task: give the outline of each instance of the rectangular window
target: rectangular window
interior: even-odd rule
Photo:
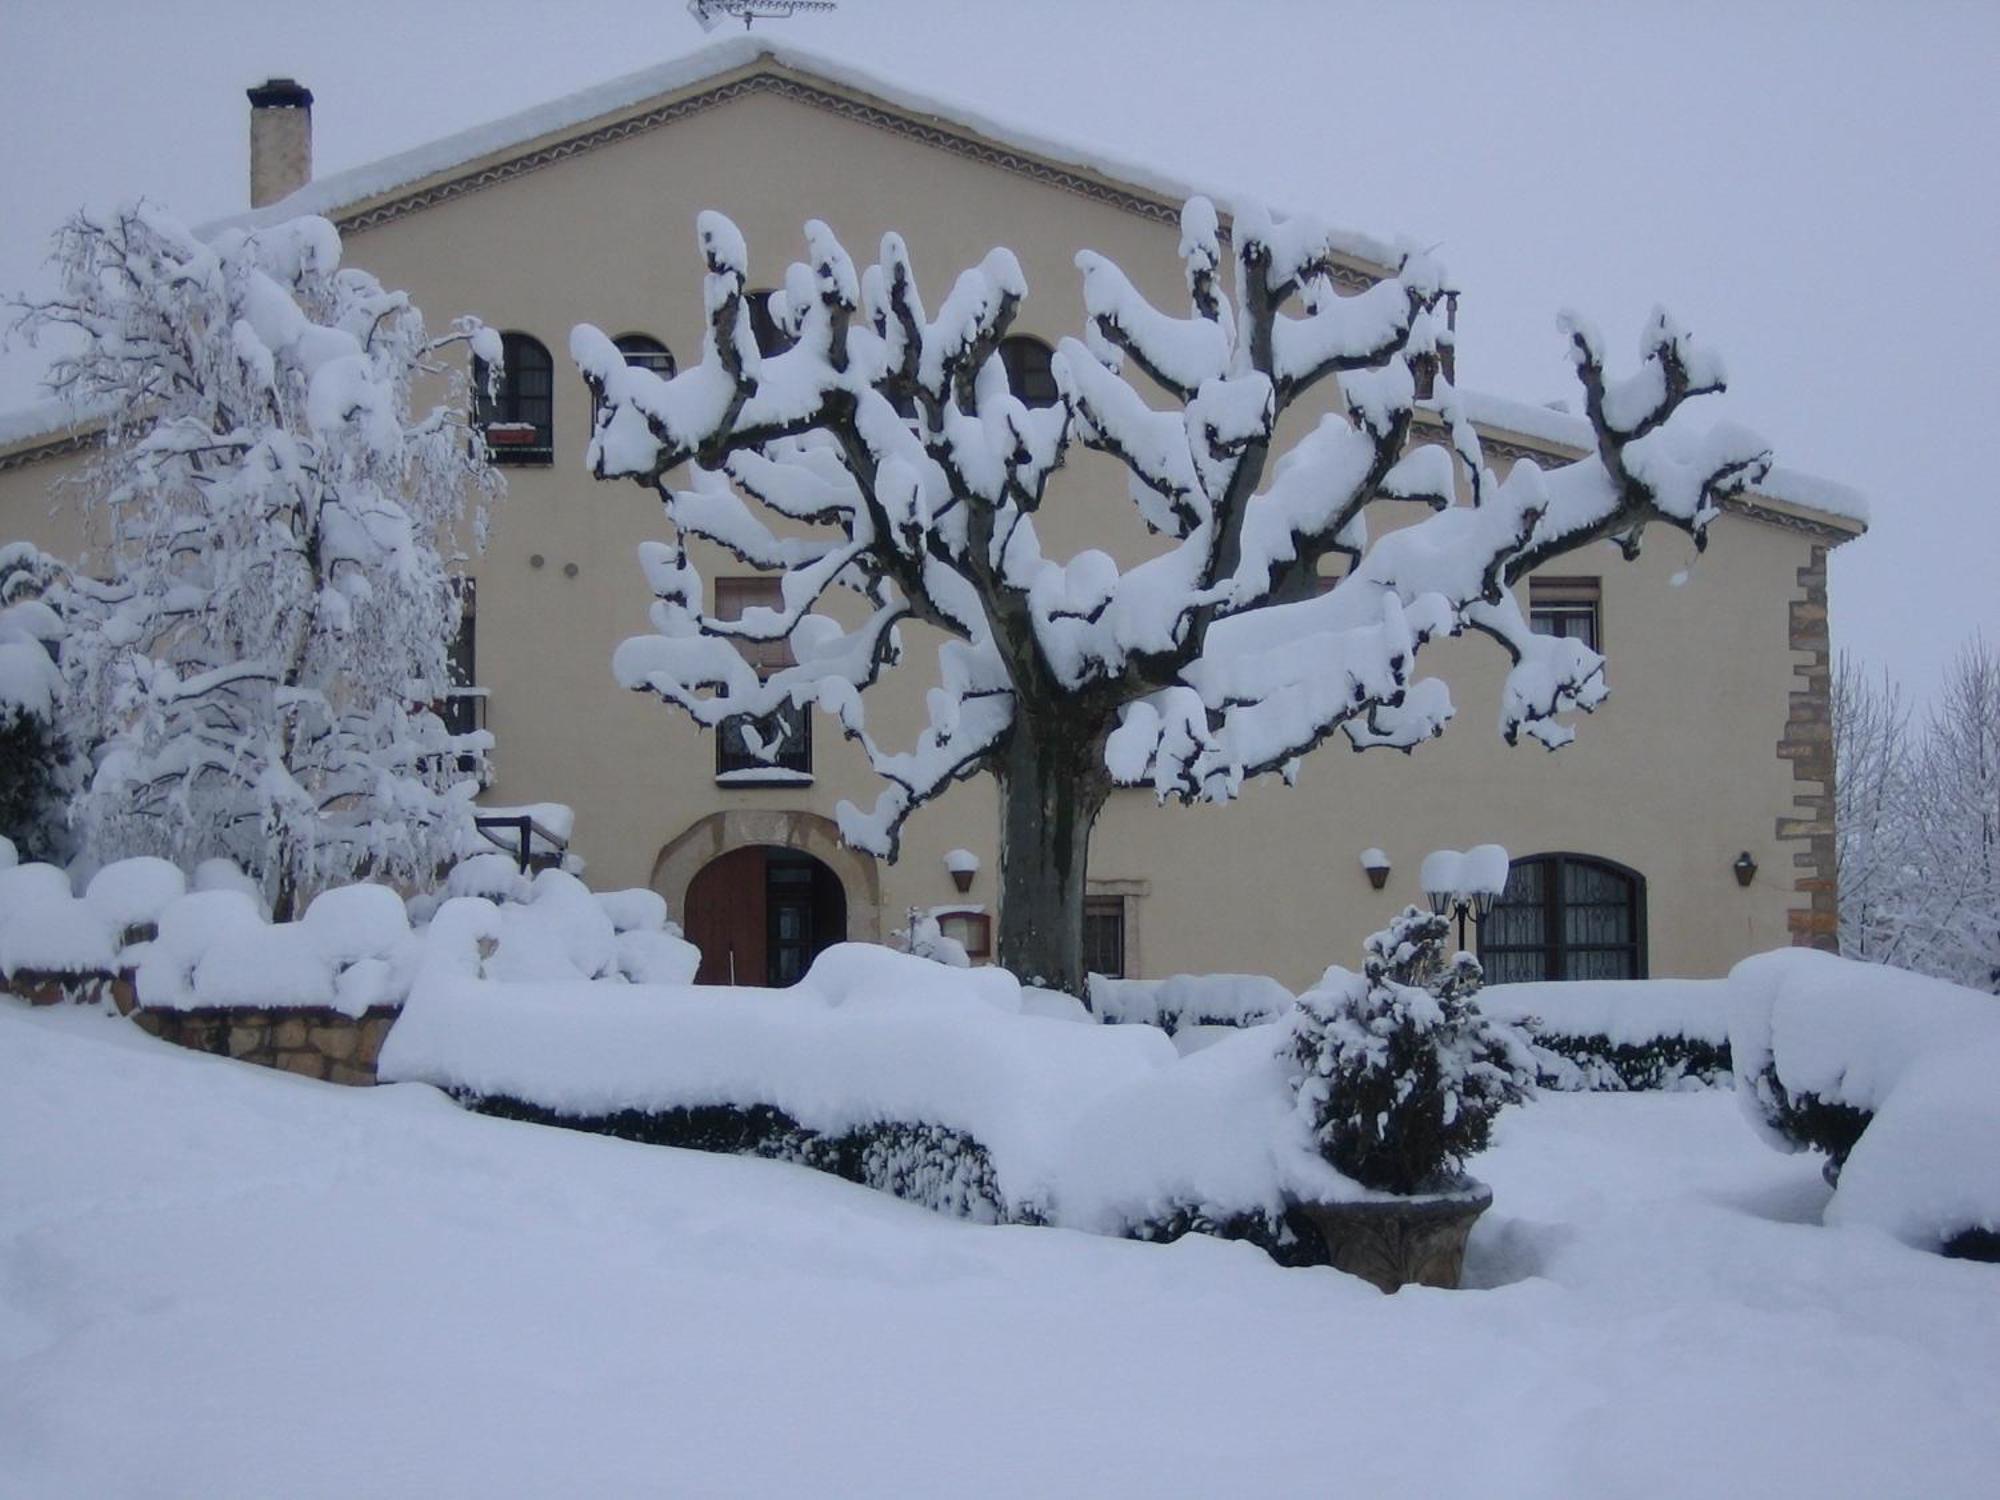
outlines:
[[[986,913],[969,911],[939,913],[938,920],[941,934],[958,942],[963,946],[968,957],[977,960],[989,958],[992,952],[991,919]]]
[[[1601,580],[1594,577],[1531,577],[1529,581],[1529,618],[1531,627],[1536,633],[1580,640],[1592,650],[1601,650]]]
[[[760,719],[731,720],[718,728],[716,776],[733,784],[794,784],[812,775],[810,713],[788,704]],[[732,577],[715,579],[715,618],[727,620],[740,619],[749,608],[783,608],[782,585],[777,577]],[[732,638],[732,643],[762,678],[795,663],[789,640],[756,641]],[[765,753],[752,749],[751,735]],[[773,744],[779,746],[774,756],[768,753]]]
[[[1083,958],[1085,971],[1116,979],[1127,977],[1125,898],[1118,896],[1092,896],[1086,898],[1083,937]]]
[[[460,599],[461,613],[457,632],[447,649],[448,689],[438,711],[449,734],[457,735],[472,733],[483,726],[483,693],[478,687],[476,671],[476,592],[474,579],[459,577],[451,581]]]

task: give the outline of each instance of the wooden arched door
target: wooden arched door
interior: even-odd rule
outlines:
[[[690,883],[685,905],[685,933],[702,954],[697,984],[786,987],[802,977],[820,950],[846,939],[846,894],[837,875],[822,862],[797,850],[751,845],[722,854],[703,867]]]

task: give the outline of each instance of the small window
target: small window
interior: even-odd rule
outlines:
[[[1027,335],[1015,335],[1002,340],[999,351],[1011,392],[1025,405],[1032,408],[1053,406],[1061,398],[1052,370],[1053,350],[1040,340]]]
[[[1572,854],[1550,854],[1514,861],[1505,890],[1479,928],[1478,952],[1489,983],[1565,980],[1630,979],[1645,978],[1645,881],[1637,872],[1607,860]]]
[[[495,388],[489,390],[487,365],[475,357],[473,367],[475,421],[484,432],[491,457],[496,464],[547,465],[553,461],[553,364],[547,348],[530,336],[519,332],[502,333],[504,365]]]
[[[789,704],[760,719],[745,718],[726,722],[718,730],[716,775],[735,784],[792,784],[812,774],[811,723],[809,712]],[[739,619],[749,608],[783,608],[782,586],[777,577],[736,577],[715,579],[715,616],[720,619]],[[795,663],[789,640],[755,641],[736,639],[731,641],[762,678]],[[751,750],[749,736],[752,732],[765,750],[775,743],[781,747],[772,759]]]
[[[459,596],[461,611],[457,631],[447,650],[448,686],[439,714],[448,732],[454,735],[469,734],[483,727],[483,694],[478,690],[476,670],[476,583],[470,577],[453,578],[453,589]]]
[[[1531,627],[1536,633],[1580,640],[1592,650],[1601,650],[1601,580],[1593,577],[1531,577],[1529,581],[1529,615]]]
[[[664,378],[670,378],[677,373],[676,361],[669,348],[659,340],[643,334],[625,334],[616,338],[613,343],[625,357],[625,363],[629,366],[648,370]]]
[[[1115,979],[1127,977],[1125,899],[1120,896],[1090,896],[1085,901],[1083,940],[1083,958],[1085,971]]]
[[[976,960],[991,958],[992,950],[992,932],[991,917],[984,912],[968,911],[940,912],[937,917],[941,935],[959,942],[969,958]]]
[[[777,294],[769,289],[749,291],[747,298],[753,337],[760,354],[767,356],[776,356],[791,348],[794,341],[779,325],[770,305],[771,298]]]

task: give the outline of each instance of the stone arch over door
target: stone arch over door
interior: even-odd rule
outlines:
[[[883,933],[879,868],[875,859],[843,846],[832,819],[803,811],[736,809],[706,815],[664,846],[654,864],[649,886],[664,897],[674,920],[683,919],[689,888],[698,872],[719,856],[751,846],[788,848],[809,854],[830,868],[839,879],[847,897],[847,929],[850,940],[880,942]]]

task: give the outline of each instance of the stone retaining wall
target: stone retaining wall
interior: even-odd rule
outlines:
[[[139,1006],[132,973],[53,974],[22,970],[0,985],[0,992],[11,993],[33,1005],[111,1001],[147,1033],[175,1045],[340,1084],[374,1085],[379,1052],[401,1006],[374,1006],[357,1018],[328,1008],[273,1008],[213,1007],[185,1010]]]
[[[340,1084],[374,1085],[379,1052],[400,1007],[374,1007],[358,1018],[321,1008],[248,1009],[239,1007],[174,1010],[143,1008],[133,1010],[132,1019],[148,1033],[180,1046]]]

